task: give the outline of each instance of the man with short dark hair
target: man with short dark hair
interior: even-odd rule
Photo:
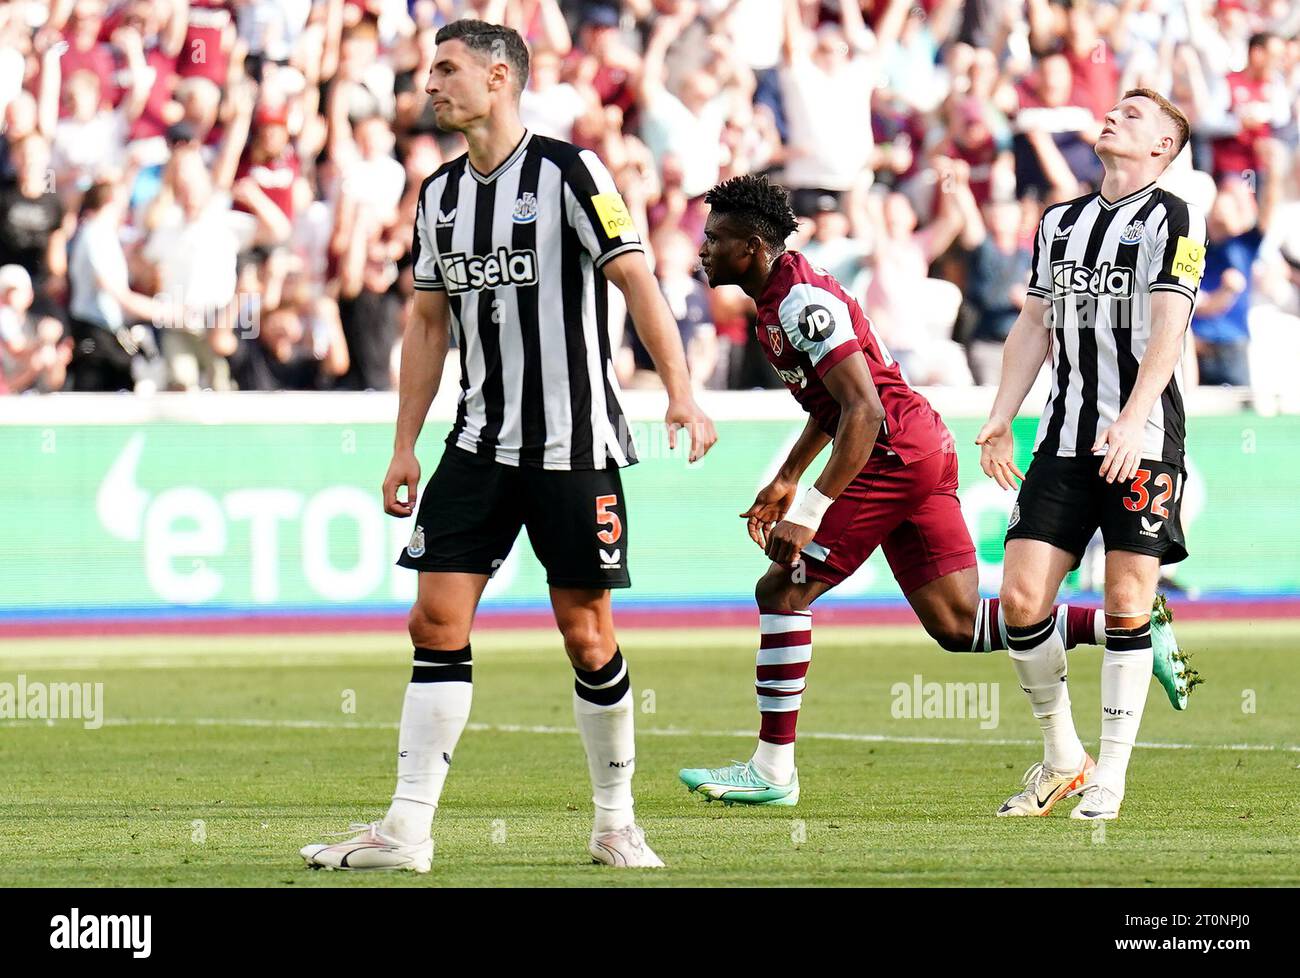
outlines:
[[[896,580],[926,630],[947,652],[988,652],[1006,648],[998,599],[980,599],[975,551],[957,496],[958,464],[949,430],[925,398],[907,384],[896,362],[856,300],[830,275],[784,244],[797,225],[787,192],[757,174],[730,178],[705,195],[711,210],[699,256],[710,286],[737,285],[757,304],[757,340],[765,356],[809,418],[780,468],[744,514],[750,536],[772,561],[755,588],[760,634],[755,677],[760,723],[757,747],[750,761],[717,768],[684,768],[678,776],[694,793],[729,804],[794,806],[801,794],[795,759],[796,728],[812,654],[812,604],[854,574],[877,548],[882,549]],[[1052,619],[1064,647],[1099,643],[1100,612],[1091,608],[1060,606]],[[819,477],[796,504],[799,480],[829,442],[833,450]],[[1172,662],[1162,680],[1175,696]]]
[[[609,173],[593,152],[528,132],[519,120],[519,97],[528,76],[528,50],[515,30],[464,19],[442,27],[427,87],[440,128],[464,134],[469,151],[439,168],[420,188],[413,249],[414,303],[403,341],[395,450],[383,488],[386,513],[415,517],[416,527],[398,563],[419,572],[418,596],[409,619],[415,662],[400,725],[397,787],[387,816],[347,843],[306,846],[301,853],[311,866],[429,870],[432,858],[431,824],[458,740],[468,719],[471,695],[470,628],[481,594],[524,526],[547,573],[554,613],[575,673],[574,711],[594,787],[595,822],[587,850],[597,862],[623,867],[662,867],[633,818],[633,704],[628,670],[615,639],[609,589],[627,587],[628,517],[619,470],[637,459],[615,383],[606,325],[608,280],[623,290],[635,326],[667,387],[669,443],[675,446],[678,428],[690,430],[692,461],[706,454],[717,436],[693,398],[678,330],[647,265],[637,230]],[[461,404],[442,459],[416,509],[420,469],[414,446],[440,381],[451,326],[456,332],[461,368]]]

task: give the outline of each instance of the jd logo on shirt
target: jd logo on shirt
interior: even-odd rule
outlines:
[[[1099,297],[1106,296],[1121,298],[1129,298],[1133,295],[1134,273],[1132,268],[1115,266],[1107,260],[1094,268],[1086,266],[1074,261],[1057,261],[1051,265],[1054,298],[1081,294]]]
[[[802,336],[810,342],[822,342],[829,338],[834,329],[835,322],[832,313],[821,305],[812,304],[804,307],[799,315],[797,325]]]
[[[537,284],[537,255],[532,249],[511,251],[503,246],[488,256],[468,255],[463,252],[453,252],[440,256],[440,262],[449,294],[456,295],[507,286],[525,286]]]

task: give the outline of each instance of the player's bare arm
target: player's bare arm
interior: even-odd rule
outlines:
[[[823,382],[840,406],[840,416],[829,460],[813,487],[825,498],[832,500],[841,494],[866,465],[874,448],[885,414],[864,356],[854,355],[845,358],[824,375]],[[768,536],[765,552],[774,562],[788,565],[794,562],[802,550],[814,537],[817,528],[784,519],[774,527]]]
[[[1184,334],[1192,313],[1192,301],[1183,294],[1161,289],[1150,295],[1151,331],[1145,354],[1141,360],[1132,392],[1115,422],[1099,434],[1092,448],[1093,454],[1106,453],[1098,472],[1109,482],[1126,482],[1134,477],[1140,464],[1144,429],[1155,404],[1169,383],[1182,354]]]
[[[636,332],[652,359],[668,394],[669,404],[665,418],[670,448],[676,448],[676,433],[679,428],[685,429],[691,440],[689,460],[694,462],[702,458],[717,441],[717,433],[712,421],[697,404],[692,392],[685,354],[675,322],[643,255],[638,252],[629,252],[611,259],[603,267],[604,275],[623,292]]]
[[[799,480],[812,462],[831,440],[810,417],[774,479],[757,493],[754,504],[739,516],[747,520],[748,534],[760,548],[766,549],[768,531],[785,516],[797,494]]]
[[[411,516],[415,510],[421,468],[413,449],[439,385],[449,345],[449,309],[446,292],[416,290],[403,338],[399,378],[399,403],[393,457],[383,483],[384,510],[387,514],[400,517]],[[398,499],[398,490],[406,485],[406,500]]]
[[[1016,488],[1012,478],[1023,481],[1024,476],[1014,461],[1014,441],[1011,424],[1047,356],[1050,346],[1050,333],[1047,324],[1050,308],[1048,301],[1029,295],[1005,342],[999,386],[989,418],[977,436],[976,442],[981,448],[981,469],[1003,489],[1010,490]]]

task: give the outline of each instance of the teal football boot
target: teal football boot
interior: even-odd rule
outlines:
[[[1203,681],[1196,670],[1189,666],[1189,654],[1179,649],[1172,627],[1172,613],[1163,594],[1157,594],[1153,605],[1151,621],[1151,633],[1153,653],[1153,673],[1164,689],[1175,711],[1186,710],[1190,692]]]
[[[732,804],[786,806],[795,806],[800,798],[797,770],[788,785],[777,785],[761,779],[750,762],[733,761],[731,765],[715,769],[684,769],[679,772],[679,778],[691,791],[700,793],[707,802],[717,800],[728,806]]]

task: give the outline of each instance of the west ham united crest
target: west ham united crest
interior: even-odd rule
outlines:
[[[769,325],[767,328],[771,349],[775,355],[780,356],[783,351],[783,329],[778,325]]]

